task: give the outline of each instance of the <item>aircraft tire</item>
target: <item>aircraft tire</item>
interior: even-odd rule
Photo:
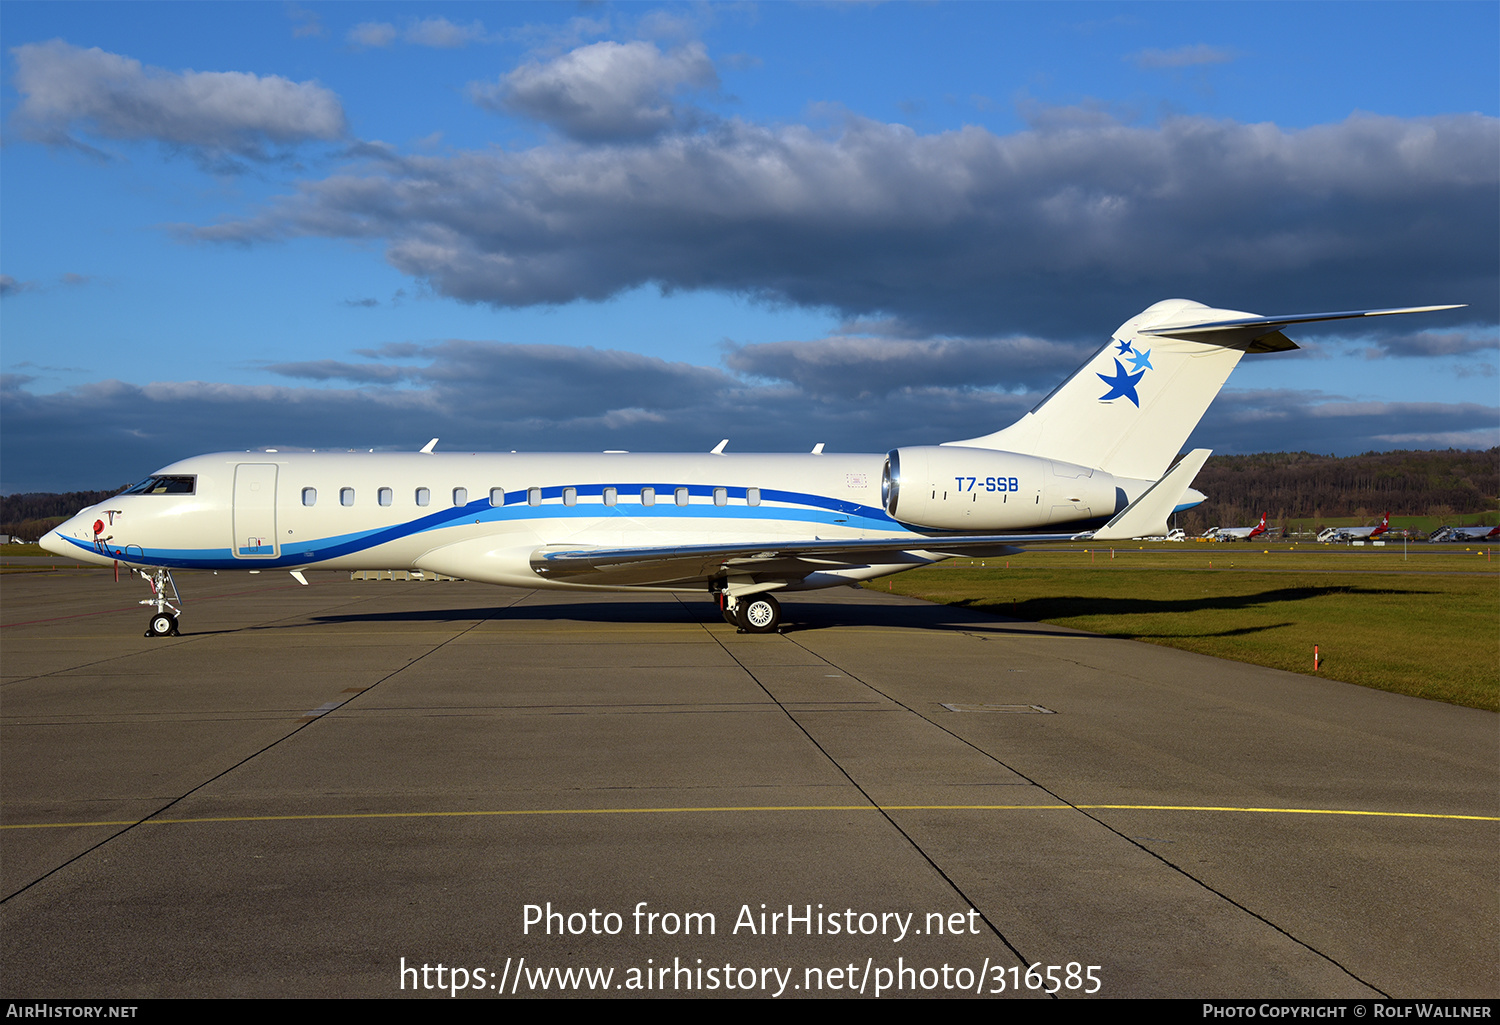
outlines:
[[[151,616],[146,637],[157,637],[175,635],[178,631],[178,622],[177,617],[163,613]]]
[[[733,626],[741,626],[738,616],[738,610],[730,608],[726,603],[722,610],[723,617],[726,623]]]
[[[780,607],[776,599],[768,594],[759,594],[740,600],[737,610],[741,627],[750,633],[771,633],[776,631],[780,623]]]

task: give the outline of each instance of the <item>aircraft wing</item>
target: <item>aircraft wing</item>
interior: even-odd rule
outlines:
[[[814,573],[853,570],[869,566],[919,565],[948,555],[998,556],[1018,553],[1017,544],[1067,541],[1086,536],[1078,533],[1021,535],[937,536],[905,535],[858,539],[804,539],[722,544],[624,548],[548,547],[533,552],[530,567],[539,575],[559,581],[620,586],[661,586],[699,582],[729,573],[764,580],[800,580]]]

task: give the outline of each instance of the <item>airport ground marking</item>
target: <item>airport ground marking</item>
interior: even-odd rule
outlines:
[[[135,825],[201,824],[212,823],[375,819],[651,814],[803,812],[902,811],[1058,811],[1081,810],[1163,811],[1263,814],[1287,814],[1454,820],[1500,822],[1500,816],[1366,810],[1251,807],[1093,804],[973,805],[856,805],[727,806],[553,809],[512,809],[456,811],[333,813],[175,818],[49,823],[17,823],[0,825],[0,829],[78,828]]]

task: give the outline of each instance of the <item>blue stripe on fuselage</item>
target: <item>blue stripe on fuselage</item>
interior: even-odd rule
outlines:
[[[601,496],[606,487],[614,487],[628,504],[609,506],[594,502],[566,507],[561,501],[566,485],[540,488],[542,504],[528,505],[526,491],[507,492],[503,506],[494,506],[485,498],[386,527],[281,544],[281,555],[236,558],[229,547],[203,550],[156,548],[127,552],[125,546],[100,554],[91,542],[65,538],[87,553],[104,555],[128,564],[207,569],[247,569],[299,567],[347,556],[417,535],[471,521],[476,523],[552,519],[595,519],[616,516],[632,520],[713,519],[790,521],[868,530],[907,530],[880,508],[813,495],[761,487],[761,505],[716,506],[711,504],[675,505],[675,489],[686,486],[690,497],[711,498],[716,488],[725,487],[727,499],[745,502],[748,488],[719,485],[687,485],[664,483],[636,483],[619,485],[576,485],[579,497]],[[654,488],[659,501],[653,506],[638,505],[640,489]],[[767,502],[786,503],[796,507],[771,505]]]

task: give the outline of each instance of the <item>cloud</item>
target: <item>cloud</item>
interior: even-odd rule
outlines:
[[[348,299],[342,300],[342,305],[350,307],[361,308],[374,308],[380,305],[379,300],[372,297],[367,297],[358,299]]]
[[[337,95],[318,84],[243,72],[175,72],[143,66],[139,61],[95,48],[83,50],[58,39],[45,43],[23,45],[12,50],[16,67],[14,84],[23,97],[13,117],[23,137],[55,146],[68,146],[102,156],[101,152],[78,138],[85,135],[124,140],[154,140],[170,146],[189,148],[208,161],[221,161],[226,155],[257,160],[271,159],[267,145],[289,146],[310,140],[335,140],[345,133],[345,117]]]
[[[286,11],[288,17],[296,23],[293,28],[293,38],[319,38],[327,34],[320,17],[316,12],[291,4]]]
[[[553,345],[532,345],[454,340],[427,346],[391,346],[369,351],[377,362],[358,364],[329,360],[270,365],[268,371],[287,377],[324,381],[337,379],[358,383],[408,383],[439,391],[443,401],[459,407],[483,406],[487,396],[504,396],[506,415],[557,417],[565,409],[570,417],[587,410],[590,415],[609,410],[623,395],[633,404],[661,411],[681,408],[737,385],[735,379],[722,371],[621,351]],[[425,365],[391,365],[381,359],[427,360]]]
[[[20,281],[10,275],[0,275],[0,297],[10,297],[25,292],[37,290],[39,286],[33,281]]]
[[[389,47],[397,37],[397,30],[393,24],[382,22],[363,22],[357,24],[350,29],[346,36],[347,41],[353,46],[361,49]]]
[[[1237,58],[1233,51],[1204,44],[1184,46],[1169,50],[1147,49],[1128,55],[1125,59],[1143,69],[1172,69],[1195,66],[1230,63]]]
[[[1374,359],[1390,357],[1429,357],[1463,355],[1482,352],[1493,354],[1500,346],[1500,334],[1495,331],[1445,331],[1426,330],[1415,332],[1392,334],[1376,340],[1374,345],[1364,350],[1365,358]]]
[[[1224,453],[1313,450],[1345,455],[1374,450],[1435,447],[1490,448],[1500,444],[1500,406],[1464,403],[1360,401],[1317,391],[1227,389],[1221,394],[1184,447],[1205,446]]]
[[[743,375],[791,383],[814,397],[877,398],[903,388],[997,388],[1008,391],[1047,390],[1084,361],[1091,351],[1087,346],[1063,344],[1030,337],[1000,339],[923,339],[845,335],[808,342],[787,341],[732,347],[725,353],[724,364]]]
[[[1184,116],[1147,128],[1100,116],[998,136],[978,127],[931,134],[850,116],[832,133],[797,125],[766,127],[731,119],[699,133],[666,133],[636,144],[405,156],[374,150],[365,164],[317,181],[245,218],[186,230],[191,238],[247,243],[308,235],[382,241],[390,264],[449,298],[510,308],[602,299],[650,283],[666,290],[715,290],[858,316],[897,315],[931,335],[1037,334],[1058,339],[1095,338],[1170,292],[1229,308],[1266,312],[1385,307],[1407,303],[1469,302],[1471,308],[1438,325],[1494,321],[1500,309],[1500,265],[1492,231],[1500,219],[1500,120],[1476,114],[1410,119],[1363,115],[1303,130]]]
[[[467,26],[457,25],[442,17],[429,17],[413,23],[403,32],[403,37],[408,43],[437,48],[461,48],[472,42],[483,42],[488,40],[489,36],[481,22],[476,20]]]
[[[518,114],[548,124],[569,137],[588,142],[645,139],[698,120],[696,108],[677,104],[672,98],[683,89],[715,89],[719,85],[716,72],[702,43],[693,42],[664,54],[652,43],[643,41],[620,43],[606,41],[580,47],[550,61],[526,63],[493,83],[472,83],[469,92],[476,103],[487,109]]]

